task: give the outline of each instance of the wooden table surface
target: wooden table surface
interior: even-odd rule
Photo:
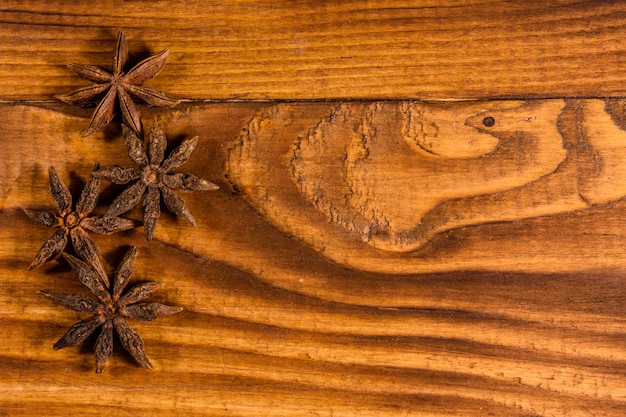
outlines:
[[[0,185],[0,416],[132,415],[145,416],[626,416],[626,202],[626,6],[619,2],[579,1],[530,2],[438,1],[150,1],[3,1],[0,7],[0,114],[2,119]],[[125,32],[133,64],[168,47],[168,64],[147,86],[183,101],[175,109],[140,108],[145,127],[158,119],[173,148],[186,137],[199,136],[198,147],[181,170],[204,178],[220,186],[220,190],[180,194],[198,222],[194,228],[163,208],[153,241],[145,241],[143,227],[110,235],[94,235],[108,273],[114,270],[131,244],[139,249],[131,282],[154,280],[164,284],[150,299],[185,308],[183,312],[151,322],[130,322],[143,338],[154,371],[139,367],[117,341],[103,374],[94,373],[93,337],[75,347],[54,351],[53,343],[86,314],[66,310],[39,294],[41,290],[88,294],[62,258],[30,271],[26,269],[51,230],[29,219],[24,210],[52,210],[47,169],[53,165],[76,199],[95,164],[130,167],[118,118],[102,132],[81,138],[92,111],[57,102],[52,97],[90,84],[67,69],[67,63],[93,64],[111,71],[116,35]],[[103,182],[98,215],[123,188]],[[141,221],[141,206],[124,216]]]

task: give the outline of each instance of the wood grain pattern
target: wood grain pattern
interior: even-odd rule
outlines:
[[[65,415],[69,403],[73,410],[98,415],[98,410],[119,408],[143,415],[352,415],[455,415],[550,416],[621,415],[626,398],[623,335],[625,331],[623,269],[620,245],[624,211],[622,204],[565,215],[463,229],[434,244],[422,259],[456,261],[461,269],[489,244],[490,258],[508,260],[493,271],[387,274],[347,268],[330,260],[316,248],[275,228],[229,186],[228,154],[255,115],[268,111],[263,105],[243,103],[188,106],[158,114],[164,130],[174,141],[198,134],[202,140],[185,169],[222,186],[217,192],[183,195],[199,223],[195,229],[167,214],[158,224],[153,242],[145,242],[142,229],[111,236],[95,236],[109,268],[120,260],[128,244],[139,246],[134,280],[153,279],[166,283],[153,299],[186,308],[182,314],[134,325],[145,339],[147,352],[157,369],[154,373],[137,367],[119,347],[101,376],[94,375],[91,345],[55,351],[50,346],[80,315],[56,306],[36,292],[41,289],[76,292],[78,282],[66,263],[52,263],[31,273],[24,270],[50,231],[29,220],[21,209],[50,207],[46,171],[53,164],[76,193],[95,161],[131,166],[115,126],[102,134],[83,139],[78,134],[88,119],[62,113],[66,106],[0,106],[3,120],[12,121],[3,138],[7,164],[2,178],[1,249],[0,263],[4,283],[1,298],[3,393],[0,407],[8,415],[29,415],[34,410],[45,410],[48,415]],[[311,121],[337,106],[331,103],[293,105],[296,112],[310,118],[301,122],[304,134]],[[534,270],[523,272],[513,259],[530,257],[534,257]],[[104,186],[100,211],[120,189]],[[144,110],[148,122],[156,112]],[[364,255],[361,262],[380,263]]]
[[[118,28],[125,31],[136,60],[167,47],[172,51],[167,68],[148,85],[183,99],[305,99],[378,98],[461,99],[506,97],[625,96],[626,88],[622,78],[626,48],[625,5],[620,2],[585,2],[566,0],[547,3],[526,2],[438,1],[371,0],[366,2],[290,1],[277,3],[258,0],[205,2],[198,0],[174,2],[104,0],[95,5],[90,1],[65,2],[4,0],[0,6],[0,100],[46,100],[85,85],[63,66],[72,61],[109,67]]]
[[[625,132],[616,125],[603,100],[535,100],[524,103],[517,102],[432,104],[390,102],[318,106],[306,105],[280,105],[256,115],[229,154],[229,173],[236,188],[279,229],[302,239],[333,260],[356,268],[387,273],[433,272],[460,269],[487,269],[538,271],[569,271],[605,265],[606,257],[596,245],[580,246],[580,241],[561,229],[564,218],[574,223],[580,219],[578,234],[599,234],[595,243],[613,238],[599,229],[583,231],[586,217],[596,215],[605,208],[618,209],[623,192]],[[478,152],[472,157],[467,146],[460,154],[436,155],[415,144],[425,138],[423,126],[429,124],[438,143],[469,143]],[[474,238],[470,227],[461,232],[460,227],[493,224],[489,239]],[[515,233],[506,222],[526,219],[534,232]],[[495,125],[487,128],[481,124],[484,117],[493,117]],[[411,129],[418,123],[421,127],[417,133]],[[618,258],[610,260],[615,265],[622,263]]]
[[[625,309],[626,169],[623,57],[626,50],[626,6],[619,2],[488,2],[477,0],[451,2],[376,0],[359,2],[285,1],[178,2],[132,1],[5,1],[0,6],[0,108],[2,155],[0,181],[0,416],[132,415],[137,416],[607,416],[622,417],[626,408],[626,313]],[[131,167],[117,122],[95,136],[81,137],[91,112],[52,102],[51,96],[88,85],[64,67],[71,61],[109,68],[118,29],[127,33],[131,64],[167,47],[172,52],[164,70],[146,85],[185,102],[173,110],[140,109],[146,126],[157,116],[173,148],[187,137],[200,136],[199,144],[184,170],[220,185],[219,191],[181,194],[199,224],[194,228],[164,209],[152,242],[146,242],[142,228],[109,236],[94,235],[109,273],[132,244],[139,248],[131,283],[152,279],[165,285],[150,299],[185,308],[181,314],[132,324],[142,336],[155,372],[140,368],[117,343],[103,375],[94,374],[93,338],[77,347],[54,351],[51,345],[84,315],[65,310],[38,293],[42,289],[74,293],[83,291],[68,264],[54,261],[34,271],[25,270],[51,231],[28,218],[23,209],[52,209],[46,172],[53,165],[76,197],[96,163]],[[123,187],[104,184],[96,214],[102,214]],[[414,232],[420,223],[434,228],[420,240]],[[140,208],[127,215],[140,221]]]

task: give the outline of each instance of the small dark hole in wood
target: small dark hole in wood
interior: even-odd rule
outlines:
[[[483,125],[487,127],[491,127],[494,126],[495,122],[495,120],[493,117],[489,116],[483,119]]]

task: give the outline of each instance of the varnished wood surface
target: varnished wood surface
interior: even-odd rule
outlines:
[[[0,6],[0,100],[43,100],[85,85],[63,66],[75,62],[109,66],[118,29],[125,29],[132,53],[156,52],[168,47],[172,52],[168,66],[150,85],[183,99],[308,99],[379,98],[460,99],[506,97],[603,96],[626,95],[623,79],[626,30],[623,24],[626,8],[622,2],[586,1],[521,2],[376,0],[372,1],[217,1],[98,1],[39,1],[4,0]]]
[[[391,275],[352,268],[332,261],[307,243],[282,232],[256,211],[226,178],[229,152],[263,105],[242,103],[189,106],[159,114],[164,129],[174,141],[199,133],[201,142],[185,169],[220,185],[220,191],[183,195],[200,224],[194,229],[166,213],[156,228],[155,241],[145,243],[142,229],[110,236],[95,236],[109,267],[118,263],[128,245],[137,245],[139,252],[134,279],[157,279],[166,285],[153,299],[184,307],[185,312],[150,323],[133,323],[144,338],[156,372],[141,369],[118,347],[102,375],[94,375],[91,343],[54,352],[51,345],[81,316],[54,305],[36,292],[41,289],[81,292],[74,274],[65,263],[52,263],[31,273],[25,269],[50,230],[31,222],[21,209],[51,207],[47,186],[47,165],[54,165],[76,193],[95,162],[131,166],[116,128],[85,139],[78,135],[87,119],[62,113],[67,107],[1,106],[3,119],[11,121],[3,140],[7,162],[2,182],[2,322],[3,407],[7,415],[28,415],[34,410],[46,410],[47,415],[64,415],[68,408],[92,415],[113,407],[144,415],[367,415],[482,415],[547,416],[622,415],[626,394],[624,387],[624,295],[620,239],[625,209],[620,204],[570,215],[477,227],[447,237],[448,244],[434,243],[422,259],[443,259],[461,266],[447,272]],[[462,269],[463,264],[494,237],[499,244],[488,243],[492,259],[534,256],[534,271],[521,271],[510,260],[495,271]],[[297,110],[311,116],[328,111],[332,104],[300,104]],[[119,188],[103,186],[101,212]],[[147,123],[156,112],[146,113]]]
[[[624,100],[604,100],[626,94],[623,70],[625,8],[620,2],[400,2],[382,0],[367,2],[163,2],[145,1],[65,2],[1,2],[0,13],[0,107],[2,159],[0,173],[0,416],[132,415],[155,416],[622,416],[626,413],[625,202]],[[173,110],[141,109],[146,126],[157,116],[173,147],[185,137],[200,136],[198,147],[183,170],[220,185],[216,192],[180,193],[199,223],[195,229],[164,210],[152,242],[145,242],[142,228],[109,236],[94,235],[110,272],[130,245],[138,246],[133,282],[156,279],[165,285],[151,299],[183,307],[182,314],[131,324],[143,337],[155,371],[139,368],[117,343],[103,375],[94,374],[93,338],[77,347],[54,351],[51,346],[72,324],[86,316],[55,305],[37,291],[85,292],[66,262],[54,262],[34,271],[25,270],[51,231],[27,218],[23,209],[53,209],[46,172],[52,164],[76,197],[95,164],[130,166],[117,123],[98,135],[80,138],[91,112],[52,102],[51,96],[90,84],[64,68],[71,61],[109,68],[117,30],[125,30],[133,62],[169,47],[169,65],[147,85],[186,102]],[[103,184],[99,215],[122,188]],[[422,221],[439,228],[421,240],[411,234]],[[482,121],[491,110],[497,124],[488,132]],[[140,209],[127,214],[141,220]]]

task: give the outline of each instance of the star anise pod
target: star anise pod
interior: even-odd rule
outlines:
[[[80,282],[96,296],[97,300],[78,294],[67,294],[50,291],[41,291],[41,293],[58,304],[75,311],[94,314],[93,316],[75,324],[52,346],[56,350],[73,346],[87,339],[97,328],[103,327],[95,345],[96,372],[101,373],[113,350],[113,329],[115,329],[123,346],[142,367],[154,369],[144,350],[144,344],[139,334],[128,325],[127,318],[145,321],[152,321],[158,317],[178,313],[183,308],[156,303],[139,303],[161,287],[160,283],[151,281],[138,284],[123,293],[129,282],[136,256],[136,247],[131,247],[122,260],[114,275],[112,288],[109,290],[100,276],[90,265],[68,254],[63,254],[67,261],[78,274]]]
[[[86,107],[93,105],[100,99],[89,124],[87,128],[81,132],[81,136],[87,136],[102,130],[113,119],[118,99],[123,121],[136,132],[141,134],[142,127],[139,109],[134,102],[132,97],[138,98],[151,106],[169,108],[177,105],[180,101],[167,98],[162,92],[142,86],[144,82],[156,76],[165,65],[169,52],[168,48],[144,60],[124,74],[123,70],[128,58],[128,49],[124,34],[119,31],[113,62],[113,70],[112,74],[96,66],[73,63],[68,65],[69,69],[73,71],[80,77],[97,83],[89,87],[85,87],[68,94],[54,96],[59,100],[68,104]]]
[[[147,154],[144,149],[143,142],[132,129],[122,124],[124,139],[130,158],[138,165],[139,169],[116,167],[105,167],[93,173],[95,177],[105,179],[116,184],[124,184],[134,181],[134,183],[124,190],[111,204],[105,216],[114,217],[126,212],[135,206],[145,194],[143,201],[144,211],[144,225],[147,241],[152,239],[156,223],[160,215],[160,200],[162,196],[167,208],[194,226],[196,222],[183,200],[173,190],[178,189],[186,191],[205,190],[217,190],[218,186],[199,177],[189,174],[174,173],[174,171],[186,162],[197,145],[198,137],[186,139],[164,159],[167,140],[156,119],[148,134]]]
[[[26,214],[31,218],[45,226],[58,229],[47,240],[42,246],[28,269],[34,269],[49,261],[57,258],[66,247],[70,238],[76,253],[86,261],[92,263],[108,286],[108,279],[100,263],[98,247],[92,238],[88,235],[87,230],[101,234],[109,234],[130,229],[135,227],[135,222],[129,219],[114,217],[89,216],[96,207],[99,193],[100,180],[92,175],[87,182],[74,209],[72,209],[72,197],[70,191],[58,176],[54,168],[49,167],[49,181],[51,194],[57,208],[57,213],[25,210]],[[95,170],[100,169],[96,165]]]

